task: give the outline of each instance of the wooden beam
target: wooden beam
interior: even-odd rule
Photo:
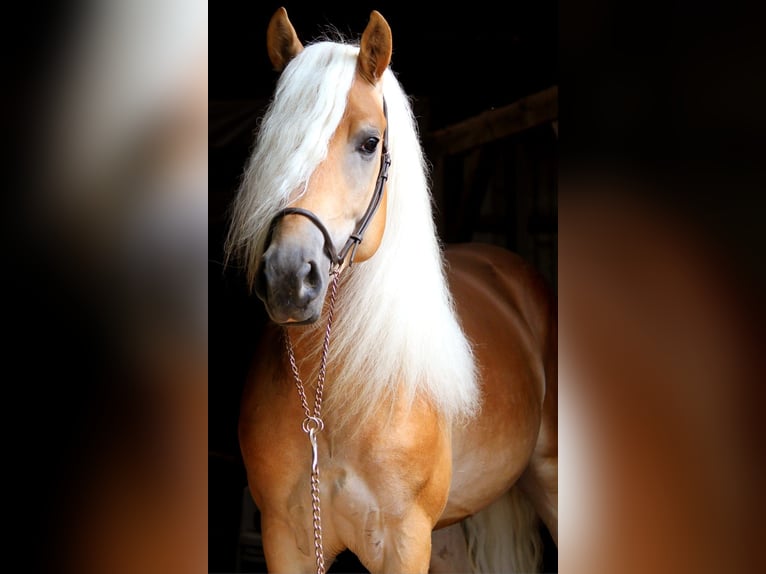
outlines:
[[[490,110],[429,134],[424,139],[424,144],[432,156],[456,154],[509,136],[540,125],[556,121],[558,117],[558,89],[556,85],[542,91],[523,98],[504,107]]]

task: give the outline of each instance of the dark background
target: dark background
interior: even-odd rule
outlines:
[[[251,148],[257,123],[278,79],[266,54],[265,35],[270,16],[282,4],[304,45],[332,28],[355,42],[364,30],[372,8],[381,12],[393,30],[392,68],[412,100],[424,141],[439,130],[486,111],[498,109],[557,84],[557,3],[548,0],[540,2],[480,2],[429,9],[405,3],[259,2],[210,5],[210,276],[210,421],[209,568],[212,573],[235,570],[245,479],[236,437],[239,396],[254,343],[265,318],[260,302],[248,296],[237,270],[221,268],[221,242],[225,232],[226,211]],[[555,289],[556,277],[556,136],[549,124],[445,158],[444,169],[445,185],[436,205],[440,233],[446,242],[482,240],[504,245],[533,259]],[[340,556],[332,571],[358,571],[360,567],[351,556]],[[555,548],[547,539],[546,571],[557,570]],[[426,155],[432,163],[436,158],[426,144]]]
[[[548,0],[541,2],[474,2],[454,8],[413,10],[415,4],[399,2],[278,2],[236,3],[210,7],[210,43],[209,92],[211,101],[270,98],[277,74],[272,71],[265,47],[266,28],[271,16],[279,6],[284,6],[302,42],[306,44],[328,29],[335,29],[349,39],[357,40],[367,24],[371,10],[379,10],[391,27],[393,38],[392,68],[407,91],[415,97],[429,97],[432,127],[437,128],[495,106],[500,106],[556,83],[557,39],[557,3]]]

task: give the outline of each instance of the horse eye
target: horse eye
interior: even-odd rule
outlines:
[[[361,151],[366,154],[371,155],[376,151],[379,139],[375,137],[370,137],[362,143],[360,147]]]

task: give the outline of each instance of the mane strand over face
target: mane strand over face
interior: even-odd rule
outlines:
[[[358,48],[333,42],[319,42],[305,48],[282,72],[273,97],[259,128],[254,152],[246,168],[242,184],[232,207],[231,222],[225,248],[227,260],[234,259],[244,267],[248,283],[252,287],[271,220],[278,211],[301,195],[316,167],[326,156],[328,142],[340,122],[346,107],[346,98],[354,77],[354,68]]]
[[[324,410],[334,423],[330,432],[362,426],[365,419],[393,402],[394,397],[411,401],[417,398],[428,400],[448,421],[468,420],[478,407],[478,390],[472,350],[459,324],[445,276],[442,254],[434,223],[425,162],[410,102],[392,71],[388,68],[380,81],[388,110],[389,149],[392,161],[387,183],[386,228],[379,248],[371,258],[344,271],[338,294],[326,379],[332,383],[325,393]],[[300,194],[317,165],[324,159],[329,141],[343,116],[349,90],[356,74],[358,47],[328,41],[306,47],[285,69],[265,117],[234,208],[227,248],[241,257],[252,283],[272,216]],[[315,353],[298,359],[304,381],[316,381],[321,347]],[[312,327],[293,327],[295,340],[313,335]]]

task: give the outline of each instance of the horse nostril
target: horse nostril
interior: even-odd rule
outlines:
[[[309,268],[304,278],[304,283],[306,287],[312,290],[316,290],[320,286],[321,282],[321,277],[319,272],[318,267],[315,261],[308,261]]]

